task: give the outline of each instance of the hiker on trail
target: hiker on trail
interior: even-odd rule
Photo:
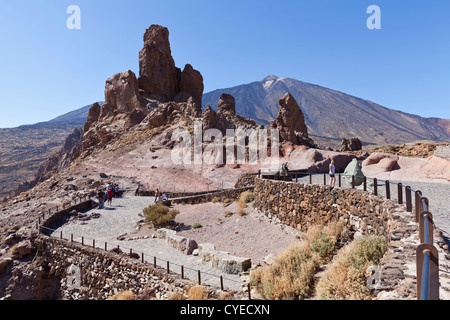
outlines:
[[[289,171],[287,162],[285,162],[284,165],[284,171],[287,176],[288,172]]]
[[[98,203],[98,207],[99,209],[103,209],[104,208],[104,204],[105,194],[103,190],[99,190],[98,195],[97,193]]]
[[[284,163],[282,163],[280,169],[280,174],[284,173]]]
[[[109,205],[113,204],[112,203],[112,200],[114,193],[113,189],[111,187],[107,192],[107,200]]]
[[[330,185],[334,187],[335,185],[336,180],[335,177],[335,169],[334,160],[332,159],[330,164],[329,167],[330,183]]]
[[[115,197],[118,197],[119,195],[119,186],[116,184],[115,183],[114,192]]]
[[[155,203],[159,201],[160,199],[160,194],[159,189],[156,189],[155,193],[155,197],[154,201]]]

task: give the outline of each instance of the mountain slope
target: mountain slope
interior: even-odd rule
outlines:
[[[16,189],[20,183],[24,182],[33,178],[37,171],[40,165],[44,163],[47,159],[61,148],[67,136],[76,128],[82,128],[86,120],[89,109],[91,104],[48,121],[29,125],[25,125],[14,128],[0,128],[0,199]]]
[[[343,138],[350,138],[357,137],[366,143],[378,144],[389,143],[403,143],[421,140],[450,141],[449,122],[434,118],[426,118],[390,109],[369,101],[330,89],[293,79],[268,76],[262,80],[230,88],[220,89],[204,94],[203,99],[203,106],[210,105],[214,109],[221,93],[227,93],[233,95],[236,100],[236,112],[245,117],[250,118],[262,124],[267,124],[275,118],[279,108],[278,101],[286,92],[290,92],[296,100],[304,113],[309,132],[313,136],[330,138],[339,141]]]

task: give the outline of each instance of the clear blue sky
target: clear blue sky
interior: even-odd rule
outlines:
[[[259,80],[272,74],[282,77],[289,77],[327,87],[373,101],[387,107],[427,117],[450,118],[450,0],[415,1],[391,0],[276,0],[230,0],[226,1],[206,0],[177,1],[165,0],[88,1],[80,0],[10,1],[0,0],[0,71],[0,127],[11,127],[47,120],[104,98],[105,80],[115,74],[129,69],[138,74],[138,54],[143,45],[142,35],[152,23],[169,27],[172,52],[176,65],[182,69],[187,62],[202,73],[206,92]],[[381,30],[369,30],[366,25],[368,5],[377,4],[381,10]],[[79,5],[81,12],[81,30],[69,30],[66,26],[68,5]]]

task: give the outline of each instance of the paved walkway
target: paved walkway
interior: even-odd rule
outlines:
[[[104,249],[106,241],[108,245],[108,250],[119,245],[121,250],[128,253],[131,249],[140,255],[143,251],[145,260],[152,264],[156,255],[158,265],[166,269],[168,260],[170,270],[181,275],[181,266],[184,265],[184,273],[186,278],[196,281],[198,280],[198,270],[201,270],[201,280],[203,284],[207,284],[216,287],[220,287],[220,277],[222,274],[224,281],[224,287],[231,290],[242,291],[242,282],[238,275],[226,274],[217,269],[213,269],[207,265],[202,263],[200,256],[186,255],[176,249],[167,245],[164,239],[151,238],[119,241],[117,237],[126,233],[134,233],[137,222],[144,218],[139,215],[145,207],[153,203],[153,197],[142,197],[126,196],[122,198],[114,198],[111,206],[107,206],[104,210],[95,208],[85,213],[93,218],[86,221],[75,219],[68,222],[57,229],[54,233],[59,236],[62,230],[64,239],[70,239],[70,235],[73,234],[74,241],[81,242],[81,237],[84,236],[84,243],[88,245],[93,243],[93,239],[95,239],[95,246]]]

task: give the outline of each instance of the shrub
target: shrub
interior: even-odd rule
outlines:
[[[277,257],[271,265],[267,267],[253,270],[251,274],[251,283],[255,285],[264,298],[272,300],[289,299],[293,299],[300,296],[304,297],[309,295],[312,287],[313,275],[318,269],[320,265],[318,255],[312,251],[308,243],[306,242],[299,245],[293,245]]]
[[[339,251],[338,255],[329,268],[322,277],[317,285],[317,294],[321,299],[346,300],[367,300],[371,299],[370,291],[365,284],[369,275],[365,272],[370,265],[377,265],[387,249],[385,239],[379,236],[364,236],[356,239],[348,245]]]
[[[108,300],[135,300],[135,294],[130,290],[126,290],[128,291],[122,291],[117,294],[113,296],[108,297],[107,301]]]
[[[241,198],[245,203],[249,203],[253,201],[254,201],[254,195],[253,193],[249,191],[247,191],[243,192],[240,196],[240,200]]]
[[[213,202],[211,203],[216,203],[221,201],[221,198],[216,196],[217,197],[213,197],[211,201]]]
[[[311,245],[311,250],[319,254],[322,263],[328,263],[332,258],[336,248],[336,246],[343,233],[344,229],[344,224],[341,220],[337,222],[329,222],[326,226],[320,225],[315,225],[309,228],[307,232],[307,238]]]
[[[187,293],[187,299],[190,300],[209,300],[209,295],[208,293],[203,286],[199,285],[198,285],[189,289]]]
[[[155,228],[160,228],[168,225],[179,213],[179,211],[174,209],[171,210],[167,207],[159,203],[158,203],[149,206],[149,207],[143,209],[143,213],[146,220],[152,223]]]
[[[225,217],[229,217],[229,216],[233,215],[233,212],[229,210],[226,210],[225,213]]]
[[[227,198],[223,200],[223,207],[225,207],[232,203],[233,201],[234,203],[234,200],[229,198]]]
[[[194,223],[192,227],[192,228],[197,229],[197,228],[201,228],[203,226],[201,224],[197,222],[198,223]]]

